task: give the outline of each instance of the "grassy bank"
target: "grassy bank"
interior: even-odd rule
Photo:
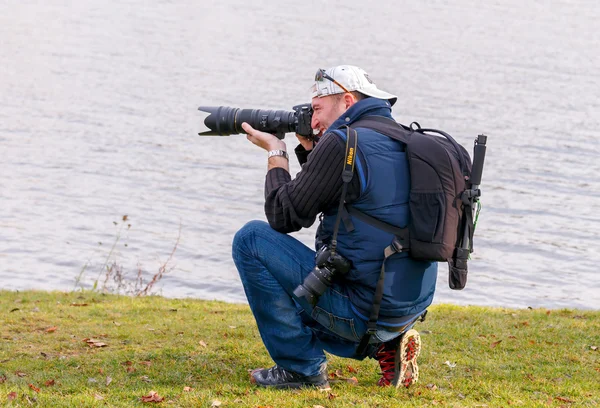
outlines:
[[[330,357],[329,370],[333,378],[331,392],[261,390],[249,383],[248,369],[273,365],[259,338],[253,318],[247,306],[196,300],[177,300],[158,297],[130,298],[87,293],[0,292],[0,406],[146,406],[141,398],[160,400],[157,404],[169,406],[304,407],[487,406],[596,406],[600,404],[600,348],[600,312],[568,310],[519,310],[441,305],[431,308],[427,321],[418,325],[424,344],[420,360],[420,382],[408,389],[382,389],[376,386],[379,365],[373,360],[358,361]],[[348,379],[356,377],[357,383]]]

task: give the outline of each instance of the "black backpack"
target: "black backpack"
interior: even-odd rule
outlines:
[[[476,169],[479,173],[477,180],[473,180],[471,160],[466,150],[447,133],[433,129],[423,129],[415,122],[407,127],[385,117],[371,116],[362,119],[352,124],[352,128],[364,127],[369,128],[405,144],[410,174],[410,220],[407,228],[402,229],[380,222],[350,206],[346,206],[349,213],[370,224],[393,233],[395,238],[391,248],[397,251],[408,251],[412,258],[421,260],[449,262],[449,286],[453,289],[462,289],[466,286],[467,272],[467,259],[473,248],[473,210],[479,195],[478,185],[480,181],[483,161]],[[485,135],[477,139],[485,154]],[[436,136],[429,133],[436,133],[442,137]]]
[[[408,252],[413,259],[445,262],[449,264],[449,287],[458,290],[465,288],[467,277],[467,259],[473,250],[474,212],[480,193],[479,187],[485,154],[487,136],[479,135],[475,142],[474,165],[466,150],[447,133],[433,129],[423,129],[414,121],[409,128],[390,119],[378,116],[369,116],[359,120],[347,128],[347,153],[357,146],[357,133],[349,131],[359,127],[369,128],[405,144],[410,174],[410,188],[409,201],[410,219],[407,228],[399,228],[376,219],[349,205],[343,205],[346,188],[343,189],[340,208],[344,207],[347,212],[363,221],[395,235],[393,241],[385,250],[385,259],[398,252]],[[385,263],[384,259],[375,295],[367,332],[358,348],[364,350],[371,334],[375,332],[383,290]],[[343,173],[344,187],[349,183],[352,177],[354,161],[347,157]],[[338,219],[335,230],[339,224]]]

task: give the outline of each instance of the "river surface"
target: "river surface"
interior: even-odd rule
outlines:
[[[263,190],[267,154],[240,136],[199,138],[199,105],[286,109],[309,100],[309,88],[316,69],[346,63],[362,66],[382,89],[400,95],[393,114],[400,121],[446,130],[472,152],[473,139],[482,132],[489,136],[482,186],[482,204],[467,287],[462,291],[448,290],[446,265],[441,265],[435,302],[515,307],[578,308],[600,309],[600,34],[600,3],[589,1],[383,1],[333,0],[329,2],[277,0],[161,1],[0,1],[0,289],[73,289],[79,275],[79,285],[89,288],[104,277],[103,267],[115,263],[130,282],[140,270],[146,281],[166,263],[168,272],[157,285],[158,292],[169,297],[190,297],[245,302],[244,294],[231,257],[231,241],[237,229],[250,219],[263,219]],[[316,226],[293,235],[311,246]],[[296,145],[294,135],[286,136],[289,151]],[[291,174],[299,172],[298,162],[292,159]]]

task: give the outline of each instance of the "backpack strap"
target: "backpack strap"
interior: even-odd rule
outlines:
[[[409,237],[408,228],[403,228],[397,227],[377,219],[361,211],[350,205],[346,205],[345,207],[349,214],[368,224],[373,226],[379,229],[389,233],[395,235],[402,244],[404,249],[408,251],[409,243]]]
[[[410,129],[398,123],[392,119],[380,116],[367,116],[351,124],[353,128],[362,127],[372,129],[393,139],[401,142],[406,145],[410,139],[410,134],[405,133]],[[350,205],[344,206],[349,213],[364,222],[391,234],[395,235],[395,240],[398,240],[405,251],[409,249],[409,235],[408,228],[400,228],[384,222],[366,214]],[[399,129],[405,132],[398,132]]]
[[[393,255],[404,250],[400,241],[395,236],[391,245],[384,250],[384,257],[373,300],[373,304],[371,310],[369,320],[367,323],[367,329],[356,349],[356,355],[363,356],[367,348],[371,338],[377,331],[377,323],[383,294],[385,279],[385,264],[388,258]]]
[[[384,259],[382,265],[373,300],[366,332],[363,336],[356,350],[356,355],[363,355],[367,348],[371,338],[377,331],[377,324],[385,283],[385,265],[388,258],[399,252],[408,251],[409,247],[409,232],[408,228],[400,228],[386,223],[368,215],[348,204],[346,207],[349,213],[364,222],[384,231],[394,235],[392,242],[384,251]],[[353,123],[352,127],[363,127],[372,129],[384,135],[401,142],[406,145],[410,139],[409,129],[388,118],[377,116],[368,116]]]
[[[380,116],[366,116],[351,124],[354,127],[363,127],[372,129],[393,139],[406,144],[410,141],[410,134],[406,134],[412,130],[398,123],[392,119]],[[399,129],[405,132],[398,132]]]

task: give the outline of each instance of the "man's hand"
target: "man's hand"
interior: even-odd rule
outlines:
[[[268,133],[256,130],[246,122],[242,122],[242,127],[247,133],[247,139],[256,145],[267,151],[276,150],[287,150],[285,142],[273,135]],[[280,156],[274,156],[268,159],[268,170],[278,167],[283,169],[289,172],[289,164],[287,158]]]
[[[242,127],[247,134],[247,139],[254,144],[268,151],[273,150],[286,150],[286,145],[284,141],[279,139],[272,134],[256,130],[246,122],[242,123]]]
[[[305,137],[298,134],[296,134],[296,136],[300,143],[306,151],[309,151],[313,149],[314,147],[314,142]]]

